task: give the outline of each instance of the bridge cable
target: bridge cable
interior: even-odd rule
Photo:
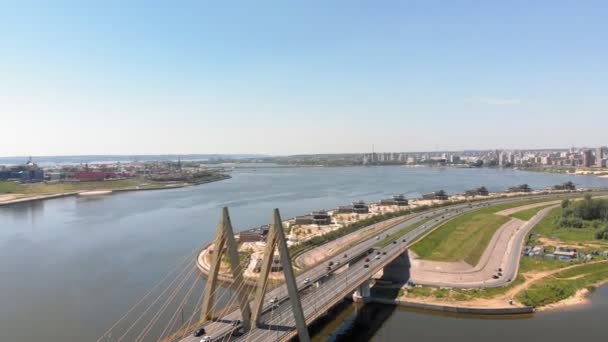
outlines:
[[[191,294],[195,286],[197,285],[201,278],[199,275],[192,284],[181,302],[172,316],[167,325],[163,330],[160,335],[158,341],[161,341],[165,333],[169,329],[168,333],[171,333],[171,329],[168,328],[173,327],[177,321],[177,317],[178,313],[182,310],[184,306]]]
[[[191,257],[200,247],[197,247],[193,252],[189,253],[182,259],[170,267],[169,270],[170,270],[157,284],[144,295],[139,301],[129,308],[129,310],[108,329],[97,339],[97,342],[101,342],[104,337],[109,333],[117,326],[137,307],[151,294],[173,274],[174,272],[182,267],[180,265],[188,261]]]
[[[147,335],[153,327],[158,321],[166,309],[176,296],[181,290],[188,279],[189,279],[196,269],[194,266],[187,275],[180,282],[177,287],[173,290],[165,301],[156,313],[140,333],[134,341],[142,341]]]
[[[250,303],[250,301],[249,299],[252,293],[256,290],[257,286],[257,285],[255,286],[251,286],[249,290],[248,290],[246,294],[247,302]],[[235,331],[235,329],[232,329],[229,335],[223,337],[222,340],[223,341],[230,341]],[[255,324],[255,322],[250,322],[253,324]],[[241,283],[244,284],[245,282]]]
[[[192,261],[188,263],[170,283],[168,286],[163,289],[163,290],[149,306],[140,315],[123,334],[123,335],[119,337],[118,342],[120,342],[128,333],[144,316],[152,307],[164,294],[167,290],[171,288],[176,281],[182,276],[185,271],[189,269],[190,264],[193,263]]]

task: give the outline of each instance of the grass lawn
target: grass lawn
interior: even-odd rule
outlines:
[[[580,261],[566,261],[554,259],[546,259],[538,257],[529,257],[525,256],[521,258],[519,268],[519,273],[524,273],[534,271],[546,271],[571,266]]]
[[[492,298],[499,295],[503,295],[513,288],[525,282],[525,278],[520,274],[519,274],[512,283],[506,286],[492,288],[472,289],[453,289],[454,292],[460,296],[461,300],[466,300],[478,298],[483,298],[487,299]]]
[[[494,288],[476,289],[441,289],[424,286],[411,288],[408,292],[408,297],[432,297],[440,299],[446,299],[452,301],[467,301],[480,298],[487,299],[492,298],[496,296],[505,294],[511,289],[525,282],[524,276],[519,275],[512,283],[507,286]]]
[[[555,204],[551,204],[551,205],[542,206],[540,207],[532,208],[514,213],[510,215],[510,217],[517,218],[526,221],[530,220],[533,216],[534,216],[541,210],[549,206],[553,205]]]
[[[464,261],[472,265],[476,265],[495,232],[504,224],[510,220],[510,217],[494,215],[497,212],[506,209],[542,202],[552,201],[555,199],[543,199],[539,200],[528,200],[501,204],[483,208],[463,215],[455,218],[445,223],[417,243],[413,245],[412,249],[420,258],[429,260],[442,261]]]
[[[540,221],[532,231],[532,233],[540,234],[543,237],[561,241],[565,244],[573,244],[587,242],[592,242],[598,244],[602,244],[606,242],[598,240],[594,236],[596,229],[592,227],[578,228],[568,228],[560,227],[555,223],[556,217],[560,215],[562,209],[558,207],[550,211],[550,212],[544,219]]]
[[[573,295],[580,289],[592,287],[594,284],[608,280],[608,263],[604,262],[605,263],[587,264],[562,271],[546,278],[534,284],[526,290],[518,294],[517,298],[521,303],[531,306],[541,306],[551,304],[567,298]]]
[[[78,182],[43,183],[19,184],[13,182],[1,181],[0,184],[0,194],[10,194],[39,195],[45,195],[86,190],[107,190],[134,187],[140,185],[141,182],[134,180],[112,180],[110,181]]]

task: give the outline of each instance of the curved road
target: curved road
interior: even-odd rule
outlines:
[[[368,263],[362,259],[377,243],[376,239],[366,240],[346,250],[347,258],[342,257],[343,253],[332,258],[336,261],[341,260],[342,267],[328,271],[324,262],[304,272],[296,278],[300,293],[300,298],[308,325],[345,297],[349,295],[363,282],[368,279],[401,254],[407,250],[411,243],[453,217],[486,206],[525,200],[563,198],[569,194],[551,194],[481,201],[468,204],[456,204],[416,214],[411,214],[408,219],[383,232],[383,234],[393,234],[430,217],[438,217],[414,229],[403,236],[397,244],[391,244],[379,250],[387,253],[378,260],[373,259]],[[253,328],[242,336],[237,337],[232,333],[241,326],[233,323],[240,318],[240,310],[234,310],[220,319],[203,324],[213,341],[228,340],[252,341],[287,340],[296,335],[291,307],[285,286],[281,285],[266,294],[266,300],[277,296],[278,304],[265,303],[261,320],[266,325]],[[485,287],[498,287],[506,284],[512,276],[505,275],[499,279],[492,279],[481,285]],[[190,335],[181,340],[187,342],[198,342],[201,338]],[[311,283],[320,282],[319,288],[304,283],[305,278],[311,278]],[[511,253],[511,263],[516,264],[520,253]],[[518,271],[515,266],[513,275]],[[369,263],[369,269],[363,266]],[[403,237],[408,242],[402,243]],[[580,196],[581,192],[573,195]]]

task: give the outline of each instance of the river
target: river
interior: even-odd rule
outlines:
[[[590,295],[588,303],[558,310],[527,315],[497,317],[493,316],[473,316],[450,314],[440,314],[429,311],[413,310],[383,305],[371,304],[363,306],[356,304],[346,304],[334,311],[332,317],[337,317],[336,322],[330,322],[317,329],[312,341],[346,341],[350,342],[367,341],[454,341],[458,342],[473,341],[492,341],[496,342],[527,341],[567,342],[576,341],[597,341],[606,340],[605,318],[608,313],[608,286],[603,286]]]
[[[391,167],[311,168],[266,168],[234,170],[232,179],[194,187],[159,191],[143,191],[87,198],[70,197],[4,207],[0,207],[0,341],[94,341],[167,273],[178,260],[211,240],[222,206],[229,206],[236,231],[269,222],[272,208],[279,207],[284,218],[306,213],[314,209],[330,208],[359,199],[371,201],[401,192],[410,198],[428,192],[442,189],[452,194],[483,185],[491,191],[501,191],[510,186],[527,183],[534,188],[541,188],[571,180],[580,187],[608,187],[608,180],[587,176],[575,176],[494,169],[407,168]],[[406,320],[413,314],[396,311],[387,322]],[[460,320],[450,319],[445,321],[447,331],[454,328]]]

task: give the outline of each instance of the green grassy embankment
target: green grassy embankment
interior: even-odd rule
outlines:
[[[524,221],[528,221],[529,220],[539,212],[539,211],[555,204],[550,204],[548,205],[542,206],[528,209],[516,212],[510,215],[510,217],[519,219]]]
[[[525,283],[525,278],[520,274],[513,282],[506,286],[493,288],[471,289],[458,289],[436,288],[424,286],[420,287],[415,287],[407,291],[407,297],[425,297],[457,302],[468,301],[482,298],[484,299],[488,299],[505,294],[515,287]]]
[[[583,265],[559,272],[543,279],[533,284],[527,289],[516,296],[517,300],[526,305],[538,307],[554,303],[575,295],[578,290],[585,288],[593,289],[596,284],[608,281],[608,261]]]
[[[12,194],[35,195],[47,195],[79,191],[106,190],[118,189],[135,187],[141,185],[142,182],[135,180],[111,180],[107,181],[75,182],[42,183],[20,184],[14,182],[2,181],[0,183],[0,194]]]
[[[543,199],[537,200],[517,201],[519,202],[501,204],[483,208],[457,217],[443,224],[420,241],[413,245],[412,249],[420,258],[429,260],[454,262],[463,261],[471,265],[476,265],[495,232],[504,224],[509,221],[510,217],[495,215],[495,213],[503,210],[531,204],[552,201],[555,199]]]
[[[584,243],[603,244],[608,245],[608,242],[595,239],[594,235],[597,229],[588,224],[581,228],[575,228],[561,227],[556,223],[557,219],[561,214],[562,208],[558,207],[551,210],[548,215],[533,228],[532,233],[537,234],[547,239],[557,240],[566,245],[579,245]]]

